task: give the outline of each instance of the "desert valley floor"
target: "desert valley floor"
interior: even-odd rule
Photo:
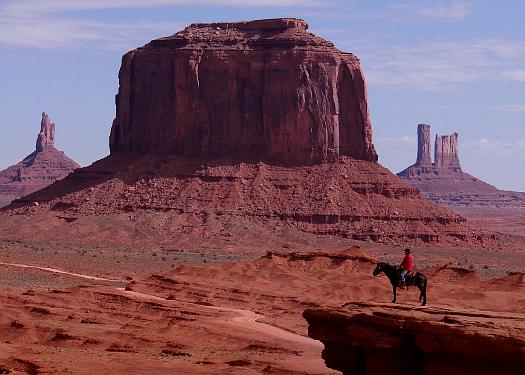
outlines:
[[[0,280],[3,292],[0,298],[0,370],[8,374],[90,374],[94,373],[159,374],[212,373],[337,374],[326,367],[321,357],[322,344],[307,337],[307,324],[302,315],[305,309],[321,307],[341,307],[348,303],[373,303],[390,305],[391,289],[385,277],[374,277],[371,273],[377,260],[397,261],[402,248],[363,243],[361,247],[357,246],[301,251],[301,245],[292,242],[285,247],[269,246],[264,249],[244,253],[186,250],[154,252],[143,249],[112,249],[101,247],[69,248],[65,246],[45,244],[38,245],[5,240],[0,243],[3,255],[0,261]],[[493,311],[512,314],[522,319],[525,308],[523,269],[523,251],[504,251],[415,248],[418,268],[429,277],[429,307],[456,311]],[[398,305],[419,310],[416,288],[399,292]]]

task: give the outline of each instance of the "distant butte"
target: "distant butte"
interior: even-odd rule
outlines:
[[[80,166],[68,157],[61,151],[57,150],[54,146],[55,138],[55,125],[51,121],[46,113],[42,113],[41,128],[37,138],[35,151],[26,157],[23,161],[0,172],[0,207],[7,205],[13,200],[27,195],[43,188],[58,180],[61,180]]]
[[[493,230],[503,231],[512,234],[522,234],[525,229],[525,193],[501,190],[463,171],[460,164],[458,133],[454,133],[450,135],[436,135],[434,146],[434,162],[431,161],[430,134],[430,125],[424,124],[418,124],[418,146],[416,162],[396,175],[414,187],[418,188],[424,196],[438,204],[454,210],[465,216],[478,225]]]
[[[434,164],[431,160],[430,133],[430,125],[424,124],[418,124],[418,149],[416,163],[399,173],[397,175],[412,185],[418,188],[424,195],[433,200],[438,201],[437,196],[444,195],[461,193],[480,194],[488,194],[498,192],[497,188],[484,182],[469,174],[462,171],[459,158],[459,152],[458,133],[454,133],[450,135],[436,135],[434,145]]]

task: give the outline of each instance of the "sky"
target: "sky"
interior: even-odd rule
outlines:
[[[459,132],[461,164],[464,170],[502,189],[525,191],[525,11],[525,2],[520,0],[425,1],[347,0],[0,0],[0,170],[15,163],[33,151],[42,112],[46,111],[57,126],[57,147],[84,166],[107,155],[110,126],[115,115],[114,96],[118,90],[118,71],[123,54],[156,38],[173,34],[193,22],[232,21],[284,17],[303,18],[309,22],[311,32],[334,42],[339,49],[356,54],[360,59],[367,82],[374,143],[378,151],[380,163],[396,173],[415,162],[417,144],[416,131],[418,123],[430,123],[432,135]]]

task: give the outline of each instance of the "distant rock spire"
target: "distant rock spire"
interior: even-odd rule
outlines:
[[[458,151],[458,133],[454,133],[450,135],[436,135],[435,142],[435,150],[434,165],[438,168],[447,168],[460,169],[460,165]]]
[[[41,152],[48,148],[54,148],[55,134],[55,124],[51,122],[47,114],[43,111],[42,116],[41,125],[41,129],[37,139],[36,146],[36,151]]]
[[[430,166],[432,162],[430,154],[430,125],[424,124],[419,124],[417,133],[418,135],[418,149],[417,156],[416,165],[425,166]]]

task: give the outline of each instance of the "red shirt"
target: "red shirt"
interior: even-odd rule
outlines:
[[[412,270],[413,264],[413,258],[410,254],[406,254],[400,266],[405,270],[413,271]]]

